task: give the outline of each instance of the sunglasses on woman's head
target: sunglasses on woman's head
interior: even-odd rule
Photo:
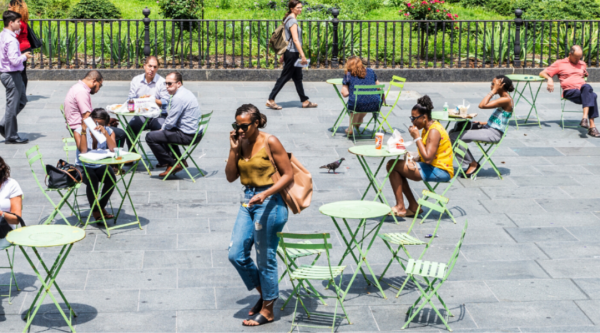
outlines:
[[[425,115],[421,115],[417,117],[411,116],[409,117],[411,121],[412,122],[413,122],[418,119],[424,116]]]
[[[245,132],[247,131],[248,127],[252,125],[252,123],[244,124],[238,124],[234,122],[232,125],[233,129],[237,131],[239,129],[240,129]]]

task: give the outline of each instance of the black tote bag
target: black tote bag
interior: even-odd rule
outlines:
[[[42,43],[40,39],[37,36],[32,28],[31,29],[27,23],[27,29],[28,35],[27,33],[27,38],[30,44],[31,48],[32,49],[42,48]]]

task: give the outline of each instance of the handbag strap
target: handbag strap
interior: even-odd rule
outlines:
[[[265,140],[264,146],[270,161],[275,169],[275,172],[278,173],[278,170],[273,158],[268,141],[271,136],[270,134]]]
[[[72,179],[75,183],[79,183],[80,182],[75,178],[68,172],[57,167],[56,170],[57,170],[65,174]],[[81,173],[77,168],[73,167],[72,169],[76,171],[80,176],[80,177],[83,181],[83,177]],[[47,187],[48,185],[47,181],[48,177],[48,172],[46,172],[45,183]]]
[[[5,216],[6,214],[10,214],[16,216],[18,220],[20,225],[23,227],[27,226],[26,225],[24,221],[21,216],[18,215],[14,213],[10,212],[4,212]]]

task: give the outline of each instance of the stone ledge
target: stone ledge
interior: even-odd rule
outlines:
[[[492,77],[502,74],[532,74],[537,75],[542,69],[521,69],[501,68],[477,69],[460,68],[444,69],[376,69],[375,70],[380,81],[389,82],[393,75],[409,78],[413,82],[480,82],[489,81]],[[184,80],[195,81],[274,81],[279,77],[281,70],[257,69],[203,69],[199,70],[191,69],[181,69]],[[26,72],[30,80],[54,80],[58,81],[65,80],[69,81],[81,79],[89,69],[73,69],[55,70],[31,69]],[[304,82],[322,82],[328,79],[343,76],[343,70],[323,69],[304,70]],[[142,69],[102,69],[101,72],[106,80],[128,81],[143,71]],[[588,68],[590,82],[600,81],[600,68]],[[174,70],[168,69],[160,69],[159,74],[164,76]]]

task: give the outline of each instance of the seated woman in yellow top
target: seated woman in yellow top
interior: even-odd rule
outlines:
[[[392,208],[392,212],[398,217],[411,217],[417,214],[418,204],[406,179],[414,181],[447,182],[454,176],[452,144],[446,131],[440,123],[432,119],[431,112],[433,108],[431,99],[426,95],[419,99],[417,104],[413,107],[410,118],[413,125],[409,129],[410,134],[414,140],[418,149],[419,158],[414,163],[403,160],[398,161],[390,175],[390,180],[397,202]],[[405,207],[403,195],[405,195],[409,203],[408,208]],[[389,161],[387,165],[387,171],[393,166],[393,161]],[[420,136],[418,130],[422,130]]]

